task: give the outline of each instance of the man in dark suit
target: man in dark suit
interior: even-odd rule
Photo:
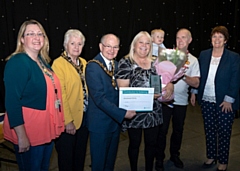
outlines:
[[[89,101],[88,108],[86,113],[87,121],[87,125],[90,132],[90,148],[92,167],[92,171],[113,171],[118,147],[121,124],[124,118],[130,119],[136,115],[136,111],[127,111],[123,109],[118,108],[118,94],[119,94],[114,75],[117,69],[117,62],[113,60],[117,55],[119,48],[119,38],[112,34],[107,34],[102,37],[99,46],[101,52],[92,60],[87,64],[86,71],[86,80],[88,88],[89,96]]]

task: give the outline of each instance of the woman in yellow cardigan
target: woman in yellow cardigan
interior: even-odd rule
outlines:
[[[65,121],[65,132],[56,140],[55,145],[58,155],[58,163],[59,171],[65,171],[69,170],[74,171],[83,171],[88,137],[88,130],[86,126],[84,116],[88,102],[87,92],[87,88],[85,80],[85,74],[86,60],[80,57],[81,52],[84,45],[85,39],[84,35],[78,30],[74,29],[70,29],[65,33],[64,40],[64,46],[65,50],[53,63],[52,67],[54,71],[59,78],[62,90],[63,107],[64,111]]]

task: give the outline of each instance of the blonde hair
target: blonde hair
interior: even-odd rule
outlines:
[[[84,47],[85,42],[85,38],[83,34],[79,30],[75,29],[70,29],[65,33],[64,37],[64,41],[63,45],[66,51],[66,47],[71,36],[73,36],[81,38],[83,45]]]
[[[150,44],[150,50],[147,56],[147,58],[150,58],[148,59],[153,60],[152,55],[152,41],[151,37],[148,32],[144,31],[142,31],[138,33],[133,39],[130,46],[130,50],[129,53],[124,57],[130,57],[128,58],[132,61],[134,61],[133,59],[134,51],[134,47],[137,41],[143,36],[147,36],[148,40],[149,38]]]
[[[50,62],[51,60],[49,56],[49,40],[43,27],[38,21],[34,20],[27,20],[29,21],[25,21],[21,26],[18,33],[16,49],[11,55],[6,58],[6,60],[8,60],[14,55],[18,53],[26,52],[25,51],[23,46],[23,42],[22,44],[21,39],[24,35],[27,26],[33,24],[38,26],[43,34],[44,34],[44,42],[43,46],[40,51],[40,54],[43,60],[45,60],[45,62]]]
[[[164,30],[160,29],[155,29],[151,31],[151,36],[153,36],[156,32],[160,32],[164,34],[165,34]]]

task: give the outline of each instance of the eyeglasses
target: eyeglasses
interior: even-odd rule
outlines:
[[[121,48],[119,46],[115,46],[113,47],[109,45],[105,45],[102,43],[101,43],[103,46],[109,50],[113,49],[113,50],[117,51]]]
[[[44,37],[46,36],[42,33],[27,33],[23,36],[33,37],[37,36],[38,37]]]

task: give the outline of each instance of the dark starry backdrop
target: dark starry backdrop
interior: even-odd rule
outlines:
[[[32,19],[36,19],[41,23],[46,31],[50,41],[50,57],[54,59],[59,56],[63,49],[63,37],[65,32],[71,28],[77,28],[86,36],[86,42],[81,56],[87,60],[92,59],[99,51],[98,44],[102,35],[108,33],[114,33],[120,37],[121,43],[121,48],[117,60],[128,53],[130,44],[134,36],[140,31],[144,30],[149,32],[153,29],[158,28],[162,28],[165,32],[165,39],[164,43],[166,47],[171,48],[175,45],[175,35],[177,30],[184,27],[189,29],[192,32],[193,40],[189,48],[190,52],[197,57],[202,49],[206,49],[210,47],[210,40],[209,36],[212,28],[218,25],[224,25],[228,28],[230,35],[230,39],[226,47],[238,53],[240,52],[240,28],[239,24],[240,20],[240,5],[239,0],[0,0],[0,65],[1,94],[3,90],[2,77],[4,65],[4,59],[15,50],[17,35],[20,26],[25,20]]]

